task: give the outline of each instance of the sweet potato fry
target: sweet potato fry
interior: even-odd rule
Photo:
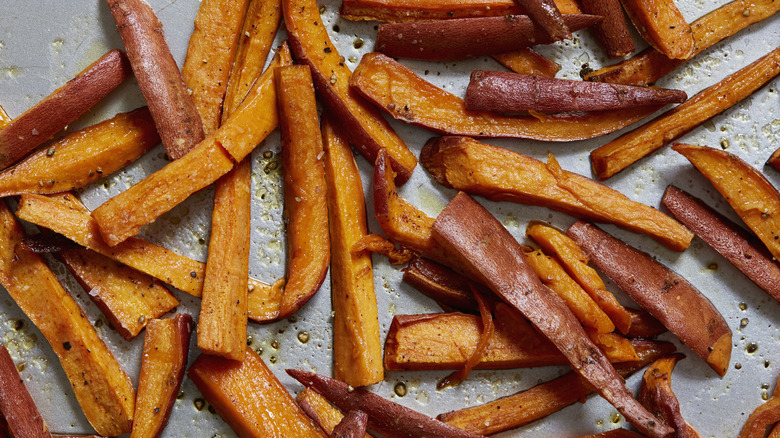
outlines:
[[[331,438],[361,438],[365,436],[367,427],[368,417],[365,412],[358,410],[352,410],[346,415],[333,430],[331,434]]]
[[[583,249],[593,263],[633,299],[655,317],[684,343],[709,364],[712,369],[722,376],[726,373],[731,353],[731,330],[723,317],[709,300],[683,277],[654,260],[651,256],[628,245],[590,224],[578,221],[565,232]]]
[[[698,199],[680,189],[670,185],[666,190],[662,199],[663,205],[679,220],[733,264],[749,278],[776,299],[780,301],[780,266],[772,260],[772,256],[754,237],[745,232],[743,228],[737,225],[708,206]],[[743,188],[740,197],[746,194]],[[731,172],[736,166],[729,166]],[[769,198],[762,194],[762,200]],[[760,180],[768,183],[762,176]],[[741,198],[738,202],[744,202]]]
[[[563,353],[574,369],[584,378],[629,421],[642,432],[653,437],[668,436],[673,430],[658,423],[650,413],[635,400],[623,381],[601,351],[592,343],[565,304],[542,284],[524,261],[521,247],[501,223],[469,196],[461,191],[445,208],[433,224],[434,238],[447,249],[460,257],[459,268],[481,281],[524,316]]]
[[[530,48],[525,48],[517,51],[496,54],[492,57],[500,63],[509,69],[517,73],[553,78],[561,68],[559,64],[543,56]]]
[[[167,423],[184,377],[193,323],[190,314],[178,314],[172,319],[155,319],[150,322],[146,330],[132,433],[130,438],[156,438],[161,434]]]
[[[152,147],[159,143],[159,137],[148,110],[144,107],[128,113],[119,114],[111,119],[73,133],[34,153],[18,164],[0,173],[0,198],[23,193],[57,193],[76,189],[82,187],[95,180],[110,174],[138,158]]]
[[[433,299],[447,310],[451,308],[463,312],[474,313],[478,307],[469,286],[470,281],[461,275],[439,264],[420,257],[415,257],[410,262],[403,274],[403,280],[410,284],[429,297]]]
[[[579,438],[641,438],[644,436],[637,433],[623,428],[613,429],[613,430],[592,435],[588,435]]]
[[[635,49],[635,45],[629,31],[628,26],[624,17],[623,10],[619,0],[581,0],[582,8],[586,13],[604,17],[601,22],[591,27],[591,31],[596,37],[601,46],[605,51],[608,57],[613,58],[626,56],[632,53]]]
[[[227,122],[184,157],[171,163],[100,206],[93,213],[103,237],[109,245],[113,246],[136,234],[141,226],[148,224],[197,191],[209,185],[233,168],[235,162],[239,162],[253,150],[277,125],[278,117],[272,68],[257,80],[243,103]],[[284,44],[279,51],[276,66],[291,64],[289,52]]]
[[[752,24],[769,17],[780,10],[780,5],[774,0],[735,0],[712,11],[691,23],[695,45],[694,55],[699,53],[726,38],[733,35]],[[638,85],[649,85],[666,75],[682,64],[686,60],[672,60],[651,47],[628,59],[616,64],[599,69],[585,76],[585,80],[604,82]]]
[[[326,29],[321,24],[321,17],[315,0],[282,0],[285,25],[289,35],[291,47],[297,62],[310,65],[316,89],[325,105],[343,127],[343,131],[352,145],[371,163],[375,163],[378,153],[382,150],[386,150],[393,168],[398,176],[398,185],[408,180],[417,163],[417,159],[378,111],[349,88],[349,82],[352,74],[328,36]]]
[[[379,324],[370,253],[364,252],[353,253],[353,246],[367,235],[366,211],[361,178],[350,147],[346,140],[326,116],[322,125],[322,134],[325,151],[324,159],[331,246],[331,292],[334,312],[333,321],[333,340],[334,376],[354,386],[363,386],[381,381],[384,377]]]
[[[377,32],[375,50],[393,58],[407,58],[440,61],[456,60],[495,54],[517,50],[539,44],[549,44],[556,41],[545,34],[544,30],[525,15],[509,15],[500,17],[486,17],[428,21],[408,23],[391,23],[380,25]],[[565,24],[573,30],[577,30],[591,26],[600,21],[600,16],[578,15],[564,15]]]
[[[506,149],[493,146],[465,137],[446,136],[429,140],[421,152],[421,161],[426,170],[438,181],[447,186],[473,194],[481,195],[493,200],[507,200],[525,204],[545,206],[577,217],[611,223],[631,231],[648,235],[673,250],[680,251],[689,247],[693,234],[675,220],[653,208],[630,200],[621,193],[586,177],[560,169],[552,156],[546,165],[537,160]]]
[[[542,29],[544,34],[555,41],[567,39],[571,39],[571,30],[558,9],[553,0],[516,0],[520,6],[524,8],[528,16],[536,25]]]
[[[133,415],[135,392],[129,377],[125,374],[112,354],[90,323],[74,299],[67,293],[53,273],[38,255],[18,245],[24,237],[24,233],[8,208],[0,204],[0,282],[7,290],[16,303],[41,332],[56,354],[66,374],[77,399],[87,419],[100,435],[115,436],[130,431]]]
[[[646,105],[661,105],[684,102],[687,98],[685,91],[622,85],[548,78],[504,72],[476,70],[471,73],[470,81],[466,92],[465,105],[467,110],[476,111],[510,112],[529,111],[559,112],[566,111],[599,111],[620,109]]]
[[[731,107],[751,94],[780,73],[780,46],[753,63],[694,96],[684,103],[635,130],[625,134],[591,152],[591,160],[594,172],[601,180],[607,179],[640,159],[692,130],[700,124]]]
[[[52,437],[28,390],[25,386],[9,353],[5,346],[0,345],[0,415],[7,424],[5,425],[9,433],[16,437],[44,438]],[[0,435],[5,431],[0,428]]]
[[[361,410],[368,414],[370,428],[387,436],[469,438],[475,438],[479,436],[448,425],[398,404],[392,402],[361,388],[353,388],[343,382],[310,372],[288,368],[287,373],[306,387],[314,389],[343,411]]]
[[[310,388],[305,388],[299,392],[296,401],[301,408],[309,417],[313,419],[318,426],[328,434],[332,433],[333,430],[344,417],[344,414],[337,408],[328,402],[322,395]],[[366,433],[363,438],[372,438]]]
[[[9,123],[0,132],[0,169],[5,169],[44,142],[48,140],[56,133],[83,114],[126,79],[132,73],[125,53],[118,50],[112,50],[93,63],[71,80]]]
[[[547,141],[569,141],[589,138],[615,131],[651,114],[657,107],[641,107],[624,110],[581,114],[558,114],[537,118],[533,116],[520,116],[512,117],[483,112],[469,112],[465,108],[463,99],[434,86],[401,64],[380,53],[365,54],[350,80],[350,85],[361,94],[398,120],[427,128],[436,132],[479,137],[500,137],[523,138]]]
[[[341,17],[350,20],[362,20],[392,22],[404,22],[426,20],[450,19],[491,16],[520,15],[527,13],[513,0],[410,0],[343,0],[340,12]],[[555,0],[554,3],[562,14],[578,14],[582,13],[576,1],[572,0]]]
[[[133,70],[156,125],[164,147],[170,159],[175,160],[182,157],[204,139],[203,125],[193,99],[189,94],[178,67],[170,52],[163,33],[162,25],[150,5],[143,0],[106,0],[123,41]]]
[[[671,388],[671,375],[677,361],[685,357],[682,353],[659,359],[652,363],[644,373],[641,387],[638,396],[639,401],[655,414],[657,418],[675,429],[677,438],[702,438],[699,434],[682,416],[679,403]]]
[[[528,424],[545,417],[579,401],[584,401],[586,397],[594,392],[593,387],[588,384],[574,371],[560,377],[506,397],[484,404],[442,414],[437,417],[441,421],[474,433],[490,435]],[[675,346],[671,343],[647,341],[634,341],[634,345],[640,358],[639,362],[617,366],[618,372],[624,377],[632,374],[656,359],[674,352]]]
[[[772,396],[766,403],[759,406],[751,413],[737,438],[762,438],[766,435],[766,430],[768,426],[780,421],[780,394],[776,387]],[[777,384],[780,386],[780,379]],[[772,435],[775,433],[773,429]]]
[[[775,238],[780,234],[780,193],[763,174],[752,167],[735,155],[725,151],[712,148],[676,143],[673,149],[687,158],[716,188],[750,229],[756,234],[776,259],[780,258],[780,239]]]
[[[188,375],[209,402],[236,433],[240,437],[275,438],[298,437],[325,437],[324,433],[304,414],[284,387],[267,367],[259,356],[250,348],[246,348],[246,356],[241,363],[214,356],[202,355],[195,361],[188,371]]]
[[[200,4],[187,50],[187,54],[182,68],[181,75],[185,85],[189,91],[195,106],[201,118],[204,134],[207,135],[216,130],[220,125],[223,102],[225,96],[239,38],[239,32],[243,24],[249,0],[202,0]]]
[[[695,52],[695,43],[690,26],[672,0],[621,0],[624,7],[629,17],[640,34],[651,46],[671,59],[689,59]]]
[[[626,336],[630,338],[651,338],[666,332],[669,331],[660,322],[644,309],[639,310],[630,308],[625,309],[631,317],[631,324]]]

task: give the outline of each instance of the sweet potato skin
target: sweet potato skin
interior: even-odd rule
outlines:
[[[561,14],[553,0],[518,0],[518,3],[526,10],[526,14],[536,25],[542,29],[543,33],[551,39],[557,41],[567,39],[571,39],[571,31]]]
[[[344,417],[344,414],[337,408],[328,402],[324,397],[314,390],[310,388],[305,388],[299,392],[296,401],[304,412],[317,423],[317,425],[327,433],[332,433],[333,430]],[[372,438],[370,435],[366,434],[361,438]]]
[[[715,372],[722,376],[726,373],[731,355],[731,331],[725,320],[712,303],[684,278],[654,260],[651,256],[636,249],[611,236],[593,225],[583,222],[576,222],[565,233],[581,246],[592,262],[632,298],[656,318],[699,356],[706,361]]]
[[[677,438],[702,438],[696,430],[684,420],[680,411],[680,405],[671,388],[671,374],[677,362],[686,356],[680,353],[653,361],[643,375],[641,387],[637,397],[643,405],[655,413],[657,418],[675,429]]]
[[[420,257],[414,257],[404,271],[403,280],[445,307],[455,309],[462,312],[475,313],[478,305],[469,287],[470,281],[461,275],[439,264]]]
[[[513,15],[522,15],[526,13],[514,0],[439,0],[435,1],[425,0],[381,0],[377,1],[351,0],[344,0],[339,13],[343,18],[354,21],[363,20],[390,22],[402,22],[496,16]],[[577,3],[572,0],[556,0],[555,4],[562,14],[577,14],[582,13]]]
[[[368,421],[368,417],[366,413],[360,410],[354,411],[354,410],[347,413],[347,414],[335,428],[331,434],[331,438],[363,438],[365,435]]]
[[[25,386],[9,353],[5,346],[0,345],[0,418],[5,422],[9,432],[16,437],[45,438],[52,437],[28,390]],[[0,427],[0,435],[5,431]]]
[[[628,26],[624,17],[622,8],[619,0],[581,0],[582,8],[586,13],[601,16],[603,17],[602,21],[591,28],[591,32],[595,35],[600,44],[610,58],[621,57],[631,54],[635,50],[635,45],[628,29]]]
[[[0,169],[5,169],[39,145],[51,138],[54,134],[79,117],[131,75],[130,63],[124,53],[118,50],[112,50],[104,55],[64,85],[40,102],[12,121],[0,131]]]

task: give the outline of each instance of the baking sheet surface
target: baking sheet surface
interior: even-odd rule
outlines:
[[[728,374],[721,379],[685,346],[678,348],[688,356],[675,370],[672,386],[680,401],[683,415],[704,436],[736,436],[749,413],[772,392],[779,374],[780,306],[698,238],[685,253],[673,253],[648,238],[605,225],[606,230],[649,253],[682,274],[714,302],[733,330],[733,352]],[[106,4],[98,0],[38,1],[0,1],[0,103],[13,118],[56,89],[109,49],[123,47]],[[59,433],[91,433],[57,360],[45,340],[4,291],[0,289],[0,340],[24,367],[22,375],[52,431]],[[474,372],[462,386],[438,391],[434,384],[450,372],[388,372],[384,381],[371,388],[381,395],[430,415],[481,403],[527,388],[567,371],[564,367]],[[293,318],[268,325],[249,324],[249,341],[292,392],[301,390],[282,370],[293,367],[331,374],[331,309],[329,277],[316,297]],[[777,78],[750,97],[681,138],[682,142],[725,147],[759,169],[780,143],[780,103]],[[274,132],[262,148],[274,152],[270,158],[256,151],[253,155],[253,217],[250,271],[255,278],[270,282],[284,274],[284,234],[281,227],[282,192],[280,170],[268,164],[279,161],[279,135]],[[684,89],[691,96],[750,63],[780,44],[780,22],[774,16],[709,49],[657,83],[664,87]],[[633,199],[658,207],[664,188],[672,182],[736,220],[727,204],[683,157],[665,148],[606,182]],[[213,191],[206,188],[142,230],[143,237],[205,262]],[[580,436],[628,425],[612,406],[595,396],[583,404],[576,404],[534,424],[498,435],[509,437]],[[394,315],[441,311],[435,303],[401,281],[401,272],[381,257],[373,257],[382,339]],[[232,431],[203,401],[194,385],[186,378],[164,437],[234,436]],[[487,141],[543,160],[550,151],[565,169],[591,176],[588,153],[625,131],[587,141],[564,143],[547,143],[519,140]],[[375,22],[349,22],[338,17],[339,1],[320,2],[323,20],[341,54],[353,70],[362,55],[372,50]],[[143,335],[128,343],[117,334],[60,264],[51,264],[137,384]],[[135,164],[82,190],[81,196],[91,209],[165,165],[163,149],[158,146]],[[199,2],[192,0],[150,0],[164,27],[173,55],[181,65]],[[558,77],[577,78],[584,63],[595,69],[608,63],[588,33],[580,31],[573,41],[542,48],[540,52],[563,65]],[[401,61],[438,86],[462,96],[472,69],[503,69],[490,58],[453,63]],[[492,202],[479,199],[522,243],[528,220],[543,220],[565,229],[574,219],[544,208]],[[455,193],[436,184],[419,165],[409,182],[400,189],[400,195],[434,217]],[[143,105],[143,99],[133,78],[69,128],[76,129]],[[391,120],[392,125],[417,155],[432,133]],[[676,1],[689,22],[723,4],[724,0]],[[198,315],[198,301],[178,291],[179,311]],[[369,213],[372,207],[368,185],[372,168],[362,157],[356,159],[364,179]],[[409,391],[405,397],[395,396],[393,388],[402,381]],[[767,177],[778,186],[780,175],[765,167]],[[370,231],[381,233],[378,223],[369,217]],[[639,374],[627,381],[633,390],[638,389]],[[622,301],[631,301],[609,284]],[[757,344],[756,352],[747,353],[748,344]],[[190,361],[198,355],[193,340]]]

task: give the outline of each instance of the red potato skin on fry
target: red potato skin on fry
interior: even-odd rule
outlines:
[[[633,299],[656,318],[683,342],[710,365],[715,372],[722,376],[726,374],[731,354],[731,331],[725,320],[712,303],[684,278],[657,262],[649,255],[630,246],[606,233],[594,225],[579,221],[571,226],[565,234],[571,238],[580,246],[594,264]]]
[[[467,110],[478,111],[508,112],[527,111],[531,110],[548,112],[571,111],[593,111],[610,110],[649,105],[663,105],[671,103],[681,103],[687,100],[687,93],[681,90],[660,89],[540,77],[507,72],[475,70],[471,74],[465,100]]]
[[[330,436],[332,438],[364,438],[366,433],[368,418],[367,414],[362,411],[350,411],[334,429]]]
[[[124,53],[118,50],[111,50],[60,88],[8,124],[4,129],[0,130],[0,170],[9,166],[50,138],[56,133],[83,114],[131,75],[130,63]]]
[[[25,386],[9,353],[5,346],[0,345],[0,420],[6,424],[0,425],[0,436],[6,436],[6,430],[1,426],[7,426],[8,432],[17,437],[42,438],[50,438],[51,436],[40,413],[37,408],[30,394]]]
[[[675,218],[681,222],[728,260],[754,282],[777,300],[780,301],[780,267],[761,243],[733,222],[717,212],[696,198],[676,187],[668,186],[662,199],[662,203],[672,214]]]
[[[108,4],[126,48],[128,57],[142,93],[146,100],[168,156],[172,161],[180,158],[205,138],[201,119],[194,102],[185,85],[178,67],[166,43],[161,23],[150,6],[143,0],[106,0]]]
[[[507,52],[539,44],[548,44],[554,42],[526,16],[518,15],[508,15],[500,17],[485,17],[405,23],[391,23],[380,25],[377,33],[376,50],[394,58],[407,58],[439,61],[456,60]],[[566,24],[574,31],[594,25],[602,19],[598,16],[579,14],[563,15]]]
[[[602,352],[592,342],[562,299],[545,287],[525,262],[522,247],[502,225],[486,210],[469,196],[461,192],[448,204],[435,221],[433,227],[434,238],[455,256],[459,258],[459,268],[484,283],[505,301],[520,312],[561,351],[576,371],[637,428],[650,437],[668,437],[674,430],[656,421],[655,417],[635,400],[622,379]]]
[[[552,0],[516,0],[517,3],[526,10],[526,13],[534,23],[539,25],[543,32],[551,39],[556,41],[567,39],[571,39],[572,35],[560,12],[555,4]]]
[[[619,0],[581,0],[580,2],[584,12],[590,14],[602,16],[603,20],[598,24],[594,25],[591,30],[599,42],[602,47],[610,58],[621,57],[631,54],[635,49],[635,45],[629,31],[627,23],[624,16],[622,7]]]

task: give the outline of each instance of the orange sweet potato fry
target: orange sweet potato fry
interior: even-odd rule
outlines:
[[[352,74],[328,36],[326,29],[321,24],[321,17],[315,0],[284,0],[282,3],[285,23],[290,40],[291,47],[297,62],[309,65],[317,91],[322,101],[343,127],[343,131],[350,142],[370,163],[374,163],[380,151],[386,150],[391,164],[398,176],[398,185],[408,180],[417,163],[415,156],[376,109],[349,88],[349,82]]]
[[[241,438],[252,437],[262,438],[313,437],[323,438],[327,436],[304,414],[284,387],[267,367],[259,356],[251,349],[247,347],[245,358],[241,363],[214,356],[202,355],[195,361],[188,371],[188,375],[209,402],[237,434]]]
[[[772,396],[767,402],[757,407],[750,415],[737,438],[762,438],[766,435],[766,430],[768,426],[780,421],[780,395],[776,387]],[[776,433],[773,430],[770,438]],[[780,386],[780,380],[777,385]]]
[[[679,10],[672,0],[621,0],[626,12],[641,35],[651,46],[671,59],[689,59],[695,52],[695,44],[691,29]]]
[[[178,314],[172,319],[155,319],[150,322],[146,330],[132,433],[130,438],[155,438],[161,435],[166,425],[179,391],[185,372],[191,332],[193,324],[191,316],[187,314]]]
[[[519,15],[526,13],[514,0],[383,0],[344,0],[340,10],[340,17],[350,20],[364,20],[390,22],[404,22],[426,20],[449,19],[475,17],[502,16],[514,14]],[[583,13],[575,0],[555,0],[554,3],[562,14],[578,14]]]
[[[561,68],[559,64],[543,56],[530,48],[525,48],[520,50],[493,55],[494,59],[509,69],[517,73],[547,77],[554,77]]]
[[[44,438],[52,437],[30,394],[25,386],[11,357],[5,346],[0,345],[0,417],[6,424],[4,429],[0,426],[0,435],[7,431],[17,437]]]
[[[624,110],[577,114],[556,114],[537,118],[533,116],[506,116],[485,112],[466,111],[463,99],[434,86],[403,65],[380,53],[365,54],[350,80],[350,86],[396,119],[442,133],[480,137],[499,137],[522,138],[549,141],[568,141],[584,139],[606,134],[622,128],[651,114],[656,110],[657,106],[640,107]]]
[[[691,27],[695,43],[695,55],[701,52],[724,39],[737,33],[752,24],[768,18],[780,10],[780,5],[774,0],[735,0],[712,11],[691,23]],[[636,85],[649,85],[666,75],[685,62],[685,60],[673,60],[651,47],[624,61],[595,71],[585,76],[585,80]]]
[[[671,388],[671,375],[677,361],[685,357],[682,353],[673,355],[658,359],[652,363],[644,373],[638,399],[653,412],[659,420],[669,425],[675,429],[677,438],[702,438],[699,434],[682,416],[679,403]]]
[[[334,376],[354,386],[361,386],[378,382],[384,378],[382,359],[380,333],[370,254],[364,251],[354,253],[353,246],[367,235],[366,211],[361,178],[349,144],[328,118],[324,118],[322,132],[325,153],[324,158],[331,246],[331,290],[334,313],[333,322],[333,340]]]
[[[124,53],[118,50],[112,50],[104,55],[63,86],[24,113],[8,123],[0,132],[0,169],[5,169],[44,142],[88,110],[132,74],[130,66]]]
[[[627,56],[634,51],[635,45],[631,36],[623,13],[623,9],[619,0],[581,0],[583,10],[590,14],[598,15],[603,17],[602,21],[591,28],[591,32],[595,35],[600,44],[610,58]]]
[[[594,173],[602,180],[609,178],[640,159],[692,130],[702,123],[722,112],[744,99],[780,73],[780,46],[763,57],[712,86],[700,92],[684,103],[644,125],[592,151],[591,157]]]
[[[322,395],[310,388],[305,388],[296,396],[296,401],[301,408],[309,417],[313,419],[318,426],[328,434],[332,433],[333,429],[337,426],[344,417],[344,414],[337,408],[328,402]],[[369,435],[365,434],[363,438],[371,438]]]

